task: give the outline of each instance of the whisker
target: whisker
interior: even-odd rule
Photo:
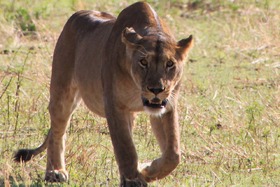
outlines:
[[[175,97],[175,93],[172,91],[169,96],[168,99],[171,107],[174,109],[174,105],[175,105],[174,101]]]

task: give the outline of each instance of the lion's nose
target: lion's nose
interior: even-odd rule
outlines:
[[[165,89],[165,87],[147,87],[148,90],[156,95],[164,91]]]

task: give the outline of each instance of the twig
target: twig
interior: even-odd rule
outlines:
[[[1,95],[0,96],[0,101],[1,99],[7,90],[10,85],[11,81],[12,81],[13,77],[11,77],[8,83],[4,89]]]

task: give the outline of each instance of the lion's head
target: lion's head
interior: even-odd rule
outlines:
[[[137,86],[142,92],[141,97],[145,111],[154,115],[161,115],[170,107],[172,107],[172,103],[174,99],[175,93],[177,91],[176,87],[179,83],[181,79],[183,71],[183,64],[188,52],[192,45],[193,40],[191,36],[178,42],[175,41],[173,37],[165,33],[156,32],[143,36],[139,34],[132,28],[125,28],[122,34],[122,42],[126,45],[127,61],[129,61],[129,70],[132,78]]]

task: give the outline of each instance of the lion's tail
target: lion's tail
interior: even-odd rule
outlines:
[[[30,160],[37,155],[44,151],[48,146],[49,139],[50,133],[50,131],[49,131],[47,136],[44,141],[43,144],[38,147],[34,149],[20,149],[14,154],[13,159],[14,161],[19,162],[26,162]]]

